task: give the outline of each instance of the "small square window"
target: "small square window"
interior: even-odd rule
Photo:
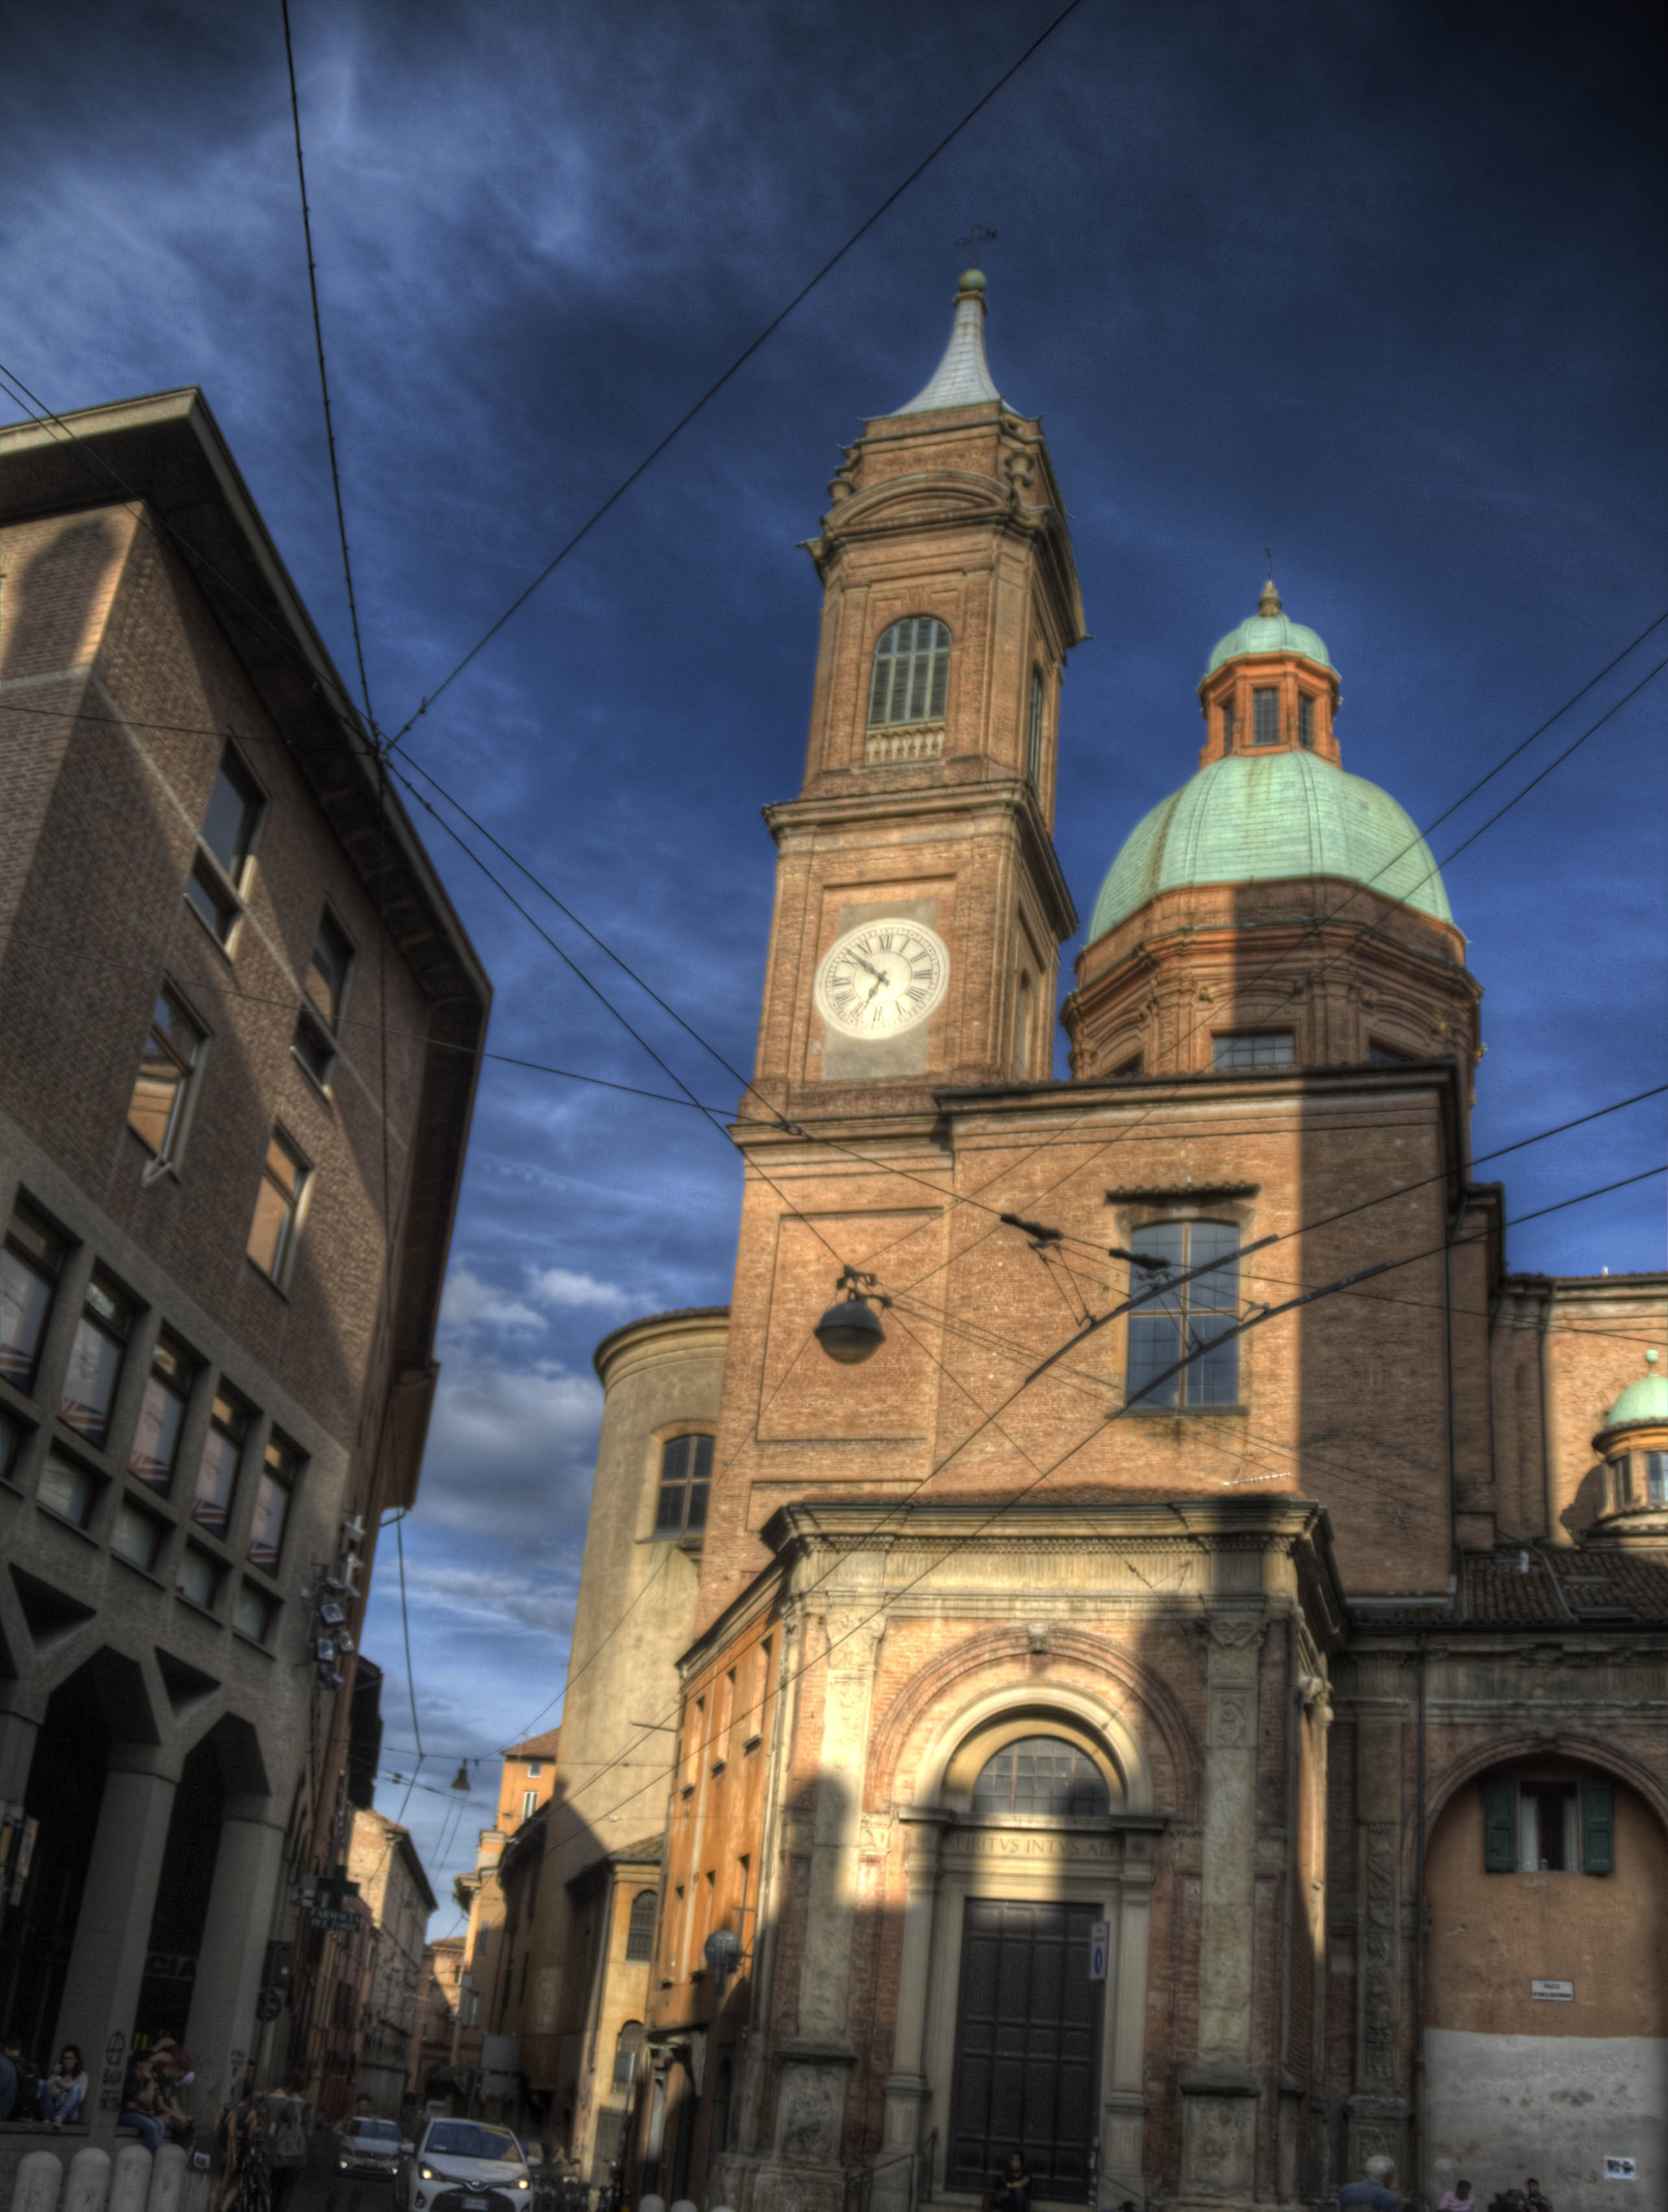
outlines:
[[[305,1461],[302,1454],[274,1431],[268,1443],[258,1484],[248,1554],[251,1563],[270,1573],[276,1574],[292,1494]]]
[[[173,1161],[179,1149],[191,1083],[206,1039],[205,1033],[173,989],[165,984],[155,1001],[129,1109],[128,1123],[158,1160]]]
[[[118,1556],[148,1572],[154,1571],[168,1533],[167,1523],[131,1501],[124,1499],[119,1508],[110,1547]]]
[[[1212,1038],[1212,1068],[1220,1071],[1294,1065],[1295,1058],[1295,1033],[1289,1030],[1219,1034]]]
[[[275,1131],[270,1141],[246,1248],[249,1257],[275,1282],[283,1281],[295,1239],[302,1200],[312,1172],[309,1164],[282,1131]]]
[[[1279,741],[1279,695],[1277,690],[1271,688],[1259,688],[1253,691],[1253,742],[1255,746],[1273,745]]]
[[[83,1529],[91,1518],[101,1486],[100,1479],[79,1462],[54,1449],[48,1455],[37,1494],[39,1502]]]
[[[132,1302],[107,1279],[95,1273],[88,1288],[83,1312],[76,1330],[61,1390],[58,1417],[91,1444],[101,1448],[106,1441],[110,1411],[136,1310]]]
[[[215,1398],[209,1428],[200,1462],[191,1517],[210,1533],[222,1538],[226,1534],[241,1454],[252,1419],[251,1409],[223,1385]]]
[[[268,1593],[252,1583],[245,1581],[240,1585],[234,1607],[233,1626],[243,1634],[259,1644],[267,1643],[279,1609],[277,1601]]]
[[[160,1336],[152,1353],[151,1366],[139,1413],[130,1462],[130,1473],[164,1495],[171,1486],[182,1429],[198,1365],[190,1353],[166,1334]]]
[[[543,1776],[543,1760],[529,1760],[526,1764],[526,1771],[529,1778],[537,1778]]]
[[[175,1585],[179,1594],[203,1609],[214,1608],[223,1571],[219,1562],[195,1545],[187,1544],[182,1553]]]
[[[24,1200],[20,1200],[14,1210],[0,1253],[0,1376],[25,1393],[33,1388],[41,1342],[70,1242]]]

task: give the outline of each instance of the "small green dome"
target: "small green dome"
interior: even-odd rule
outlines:
[[[1092,944],[1162,890],[1185,886],[1329,878],[1360,884],[1447,924],[1453,919],[1434,860],[1410,817],[1387,793],[1306,750],[1283,750],[1262,756],[1239,752],[1213,761],[1144,817],[1125,842],[1100,890],[1088,933]]]
[[[1325,642],[1314,630],[1289,618],[1282,611],[1268,614],[1259,612],[1246,618],[1219,641],[1211,652],[1205,673],[1207,678],[1232,659],[1248,654],[1289,653],[1297,654],[1334,673]]]
[[[958,293],[972,292],[985,293],[987,288],[987,281],[984,273],[977,268],[972,268],[963,273],[958,282]]]
[[[1606,1414],[1604,1425],[1607,1430],[1629,1423],[1651,1421],[1668,1424],[1668,1378],[1659,1370],[1655,1350],[1647,1352],[1647,1373],[1623,1391]]]

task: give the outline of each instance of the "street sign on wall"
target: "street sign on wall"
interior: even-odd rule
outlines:
[[[1091,1923],[1089,1960],[1089,1979],[1096,1982],[1103,1982],[1107,1979],[1109,1934],[1109,1923],[1102,1921]]]

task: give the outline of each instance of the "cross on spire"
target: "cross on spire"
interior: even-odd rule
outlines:
[[[972,266],[977,267],[980,262],[981,247],[996,240],[998,232],[995,229],[976,222],[967,233],[955,242],[967,255]]]

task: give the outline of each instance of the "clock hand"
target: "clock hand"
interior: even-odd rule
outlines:
[[[886,980],[883,972],[876,969],[859,955],[854,952],[850,957],[870,975],[883,981]]]

